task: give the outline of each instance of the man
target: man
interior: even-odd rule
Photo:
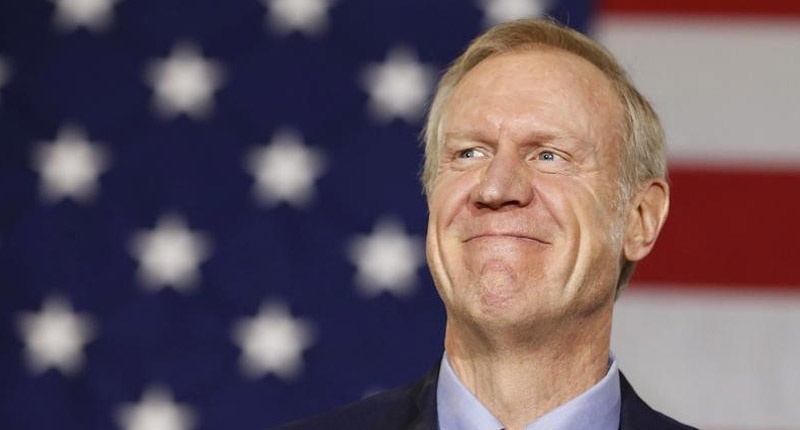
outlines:
[[[602,47],[578,33],[546,20],[523,20],[496,26],[474,40],[443,76],[429,114],[425,132],[426,154],[423,179],[430,211],[427,238],[427,261],[447,312],[444,356],[440,365],[414,386],[382,393],[332,413],[287,427],[296,429],[573,429],[689,429],[647,407],[621,375],[609,350],[613,303],[638,262],[650,252],[667,215],[669,198],[663,133],[654,111],[633,86],[624,71]]]

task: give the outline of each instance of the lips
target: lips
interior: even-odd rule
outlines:
[[[469,235],[462,241],[465,243],[483,240],[516,240],[536,242],[542,244],[551,244],[537,236],[525,233],[510,231],[489,231],[487,232],[481,232]]]

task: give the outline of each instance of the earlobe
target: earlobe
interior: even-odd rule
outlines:
[[[662,179],[653,179],[643,185],[634,198],[628,214],[628,221],[624,245],[624,253],[627,260],[632,261],[639,261],[649,254],[667,217],[669,206],[669,185]]]

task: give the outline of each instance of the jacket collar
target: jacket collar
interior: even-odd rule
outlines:
[[[671,426],[660,427],[656,422],[661,422],[665,419],[674,422],[670,419],[663,416],[648,406],[636,393],[624,375],[620,371],[620,384],[622,400],[620,416],[620,430],[634,430],[643,429],[654,430],[662,428],[676,428]],[[438,419],[436,403],[436,395],[439,367],[438,363],[420,380],[411,388],[412,392],[416,413],[409,427],[410,430],[438,430]]]
[[[411,430],[438,430],[438,417],[436,403],[436,395],[439,370],[440,367],[438,363],[411,389],[414,391],[414,404],[417,409],[417,413],[409,428]]]

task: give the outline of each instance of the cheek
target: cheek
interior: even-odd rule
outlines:
[[[571,224],[566,230],[572,232],[570,236],[572,252],[577,260],[575,265],[589,271],[595,272],[605,266],[613,267],[621,254],[622,223],[613,197],[603,189],[599,190],[584,184],[567,191],[566,210],[561,212],[566,215],[558,217]]]
[[[443,270],[442,265],[447,264],[443,260],[455,251],[451,240],[454,235],[451,227],[456,221],[465,206],[467,193],[456,179],[443,176],[439,176],[433,186],[431,194],[428,200],[429,214],[427,236],[427,256],[429,265],[432,270]]]
[[[543,219],[538,221],[544,223],[546,227],[555,234],[552,240],[557,241],[567,239],[579,226],[580,213],[581,209],[577,207],[580,203],[584,190],[577,184],[570,183],[569,178],[549,177],[538,180],[534,187],[535,199],[533,204],[537,206],[536,210]]]
[[[591,227],[599,231],[608,230],[609,221],[617,216],[616,204],[617,196],[610,187],[597,181],[575,181],[563,183],[559,193],[564,196],[563,207],[558,207],[559,211],[572,213],[576,222],[585,228]]]
[[[440,174],[435,183],[432,195],[428,202],[431,219],[437,224],[439,229],[445,228],[452,223],[458,215],[466,210],[469,199],[469,195],[474,181],[468,175]]]
[[[597,194],[596,190],[582,181],[572,181],[565,178],[542,184],[538,187],[539,205],[548,215],[547,219],[553,223],[552,230],[556,233],[554,237],[554,262],[559,262],[557,269],[570,271],[577,267],[589,264],[611,244],[612,204]]]

